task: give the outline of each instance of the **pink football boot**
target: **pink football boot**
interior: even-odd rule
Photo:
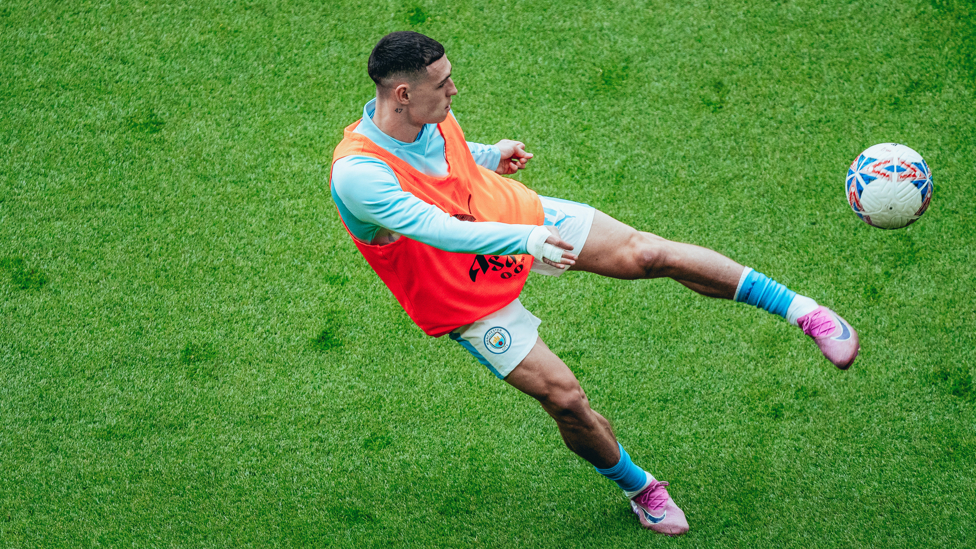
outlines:
[[[653,530],[658,533],[674,536],[685,534],[690,528],[683,512],[675,503],[665,488],[669,483],[651,480],[650,484],[641,492],[631,499],[631,506],[644,528]]]
[[[811,337],[818,346],[826,358],[839,368],[845,370],[853,363],[859,351],[859,338],[855,330],[843,319],[833,311],[820,305],[817,309],[797,320],[799,326],[805,334]]]

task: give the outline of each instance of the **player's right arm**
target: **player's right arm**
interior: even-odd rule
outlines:
[[[493,222],[467,222],[458,220],[435,206],[426,203],[402,189],[392,169],[382,161],[371,157],[349,156],[335,162],[332,173],[332,196],[347,227],[356,238],[366,243],[382,243],[386,234],[395,233],[446,251],[489,255],[530,254],[542,258],[542,249],[547,242],[568,250],[569,246],[547,229],[532,225],[518,225]],[[572,264],[576,257],[567,252],[561,262],[566,265]],[[552,260],[553,253],[550,249],[546,257]]]

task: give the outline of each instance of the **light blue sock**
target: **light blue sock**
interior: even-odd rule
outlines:
[[[785,318],[792,302],[797,294],[776,281],[769,278],[765,275],[746,267],[747,272],[743,275],[735,295],[734,300],[738,302],[744,302]]]
[[[629,455],[618,442],[620,454],[620,459],[617,464],[609,468],[605,469],[596,468],[597,472],[617,483],[620,488],[627,492],[633,492],[641,489],[647,482],[647,475],[644,470],[633,464]]]

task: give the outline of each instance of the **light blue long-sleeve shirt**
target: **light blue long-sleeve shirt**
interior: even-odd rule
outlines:
[[[527,253],[526,247],[533,225],[516,225],[493,222],[465,222],[452,217],[442,210],[423,201],[402,189],[392,169],[384,161],[366,156],[347,156],[335,162],[332,172],[332,197],[345,224],[356,238],[370,243],[382,228],[442,250],[454,252],[503,255]],[[375,110],[375,98],[365,105],[361,123],[354,130],[424,174],[441,177],[448,173],[444,140],[435,123],[425,125],[413,143],[398,141],[384,133],[371,121]],[[469,149],[478,164],[489,169],[496,169],[501,157],[498,147],[468,142]]]

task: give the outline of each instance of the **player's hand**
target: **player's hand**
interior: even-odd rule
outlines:
[[[553,235],[546,239],[545,244],[551,245],[563,250],[561,259],[557,262],[551,260],[548,256],[543,259],[545,263],[561,269],[566,269],[575,264],[578,257],[574,254],[569,252],[574,248],[569,243],[561,239],[557,228],[553,226],[545,226]]]
[[[532,158],[533,154],[526,152],[524,143],[506,139],[498,142],[495,146],[499,149],[501,156],[496,172],[504,175],[516,173],[519,169],[524,169],[528,160]]]

